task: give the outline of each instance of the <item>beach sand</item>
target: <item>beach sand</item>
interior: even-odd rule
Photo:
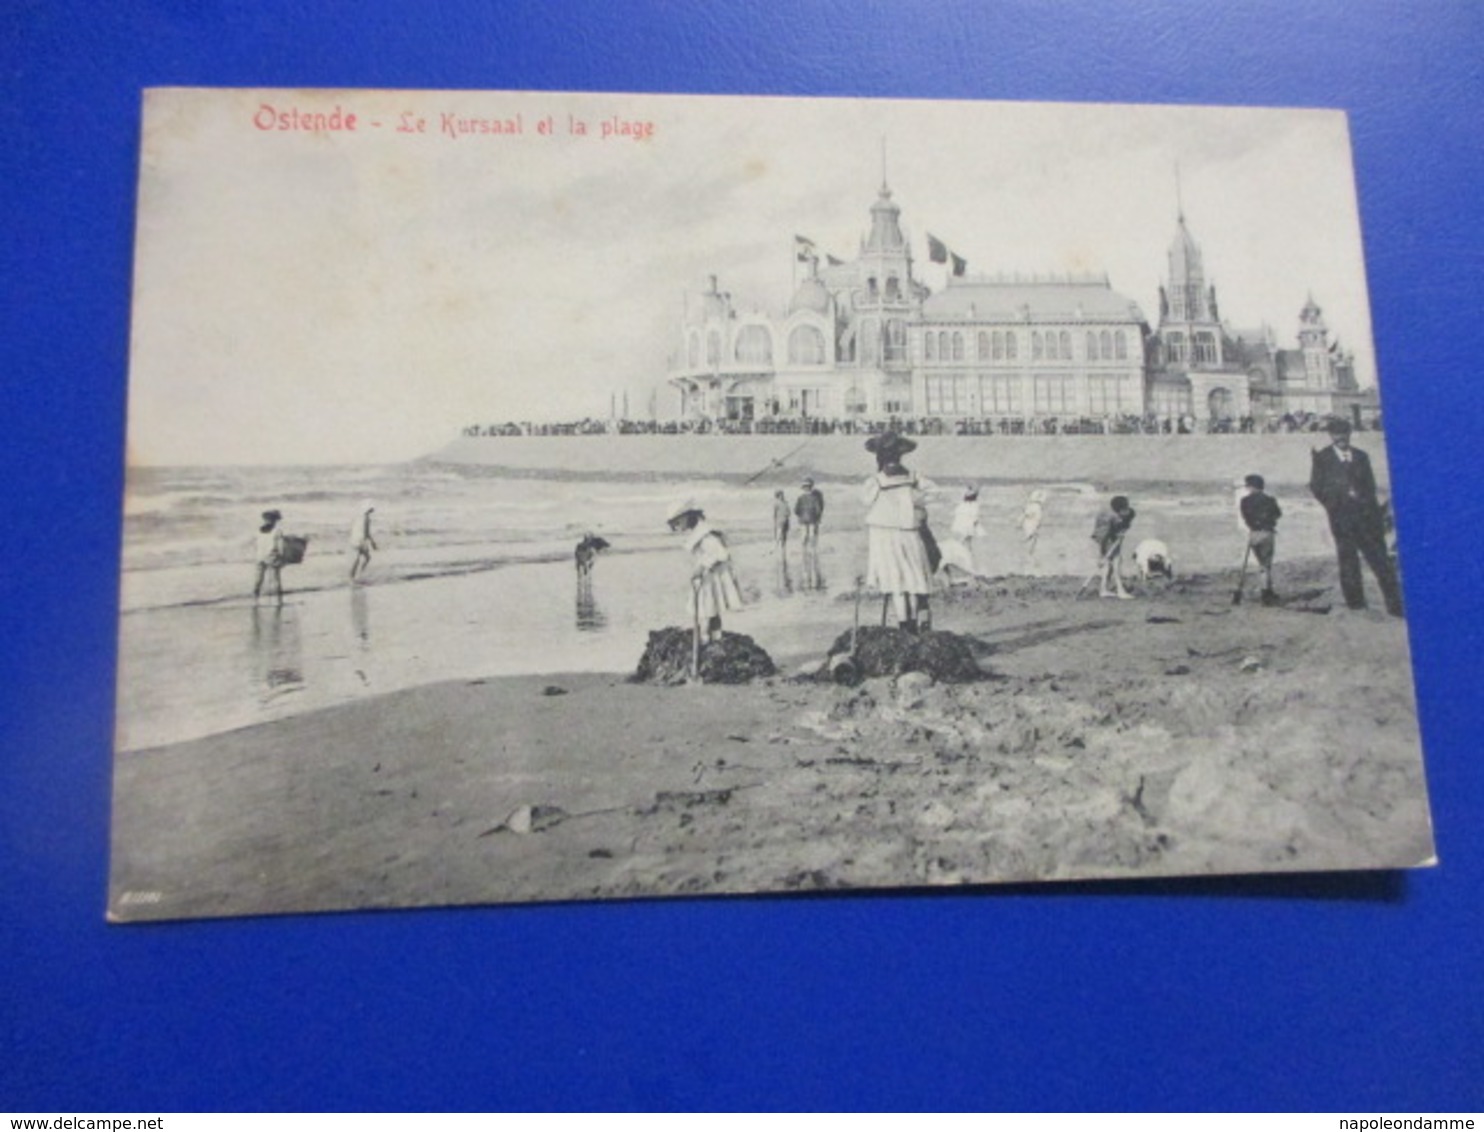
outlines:
[[[1376,612],[1347,612],[1337,598],[1333,561],[1314,558],[1279,566],[1286,607],[1233,606],[1231,574],[1150,583],[1135,602],[1072,598],[1080,578],[1013,578],[937,601],[936,627],[973,636],[988,680],[940,687],[919,676],[872,680],[853,690],[797,679],[851,620],[849,599],[768,646],[784,675],[748,686],[647,687],[597,673],[468,679],[413,688],[187,742],[121,753],[116,762],[110,918],[144,920],[381,907],[1413,866],[1430,861],[1432,846],[1404,623]]]

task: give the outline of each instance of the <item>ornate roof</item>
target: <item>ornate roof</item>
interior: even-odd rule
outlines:
[[[1023,321],[1027,313],[1032,322],[1096,321],[1143,322],[1143,316],[1136,303],[1110,288],[1105,279],[1081,280],[1074,277],[1043,280],[981,279],[953,280],[945,290],[929,297],[923,304],[924,320],[954,320]]]

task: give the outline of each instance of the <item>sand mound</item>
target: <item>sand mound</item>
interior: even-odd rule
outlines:
[[[702,682],[716,684],[740,684],[777,674],[771,657],[749,636],[724,631],[720,641],[702,644],[700,659],[700,673]],[[650,632],[647,644],[633,678],[635,682],[668,685],[684,684],[690,676],[694,632],[674,627]]]
[[[925,673],[940,683],[965,683],[981,679],[984,675],[974,658],[971,639],[951,632],[930,630],[917,635],[894,627],[862,627],[859,632],[855,660],[859,677],[867,679],[913,672]],[[838,637],[829,649],[829,657],[850,653],[851,633],[845,632]]]

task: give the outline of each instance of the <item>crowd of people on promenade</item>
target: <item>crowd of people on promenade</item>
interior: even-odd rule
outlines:
[[[1323,432],[1329,417],[1309,412],[1289,412],[1282,415],[1198,418],[1193,415],[1119,414],[1091,417],[1041,415],[968,417],[887,417],[883,418],[769,417],[754,419],[700,418],[657,420],[590,418],[565,422],[512,422],[466,425],[464,437],[519,437],[649,435],[879,435],[889,432],[902,436],[974,436],[1266,434]],[[1351,426],[1360,431],[1381,429],[1381,416],[1375,414]]]

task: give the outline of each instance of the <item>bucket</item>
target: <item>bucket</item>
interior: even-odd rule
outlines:
[[[863,677],[862,669],[851,654],[839,653],[829,658],[828,666],[831,679],[834,683],[846,686],[854,686],[860,683]]]

